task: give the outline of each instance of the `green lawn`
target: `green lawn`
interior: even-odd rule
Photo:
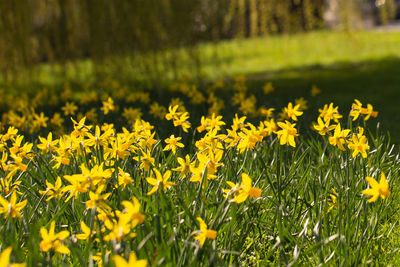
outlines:
[[[206,63],[205,74],[211,78],[220,75],[221,68],[226,76],[230,76],[238,74],[250,74],[284,70],[296,68],[313,67],[324,66],[333,64],[337,66],[348,63],[354,63],[373,60],[377,60],[391,56],[400,57],[400,33],[391,32],[386,33],[369,31],[361,32],[335,32],[320,31],[316,32],[304,33],[290,35],[266,36],[261,38],[238,40],[222,42],[216,45],[204,45],[205,57],[209,59]],[[218,52],[217,59],[212,52],[216,48]],[[215,68],[216,61],[219,65]]]
[[[277,90],[276,94],[282,97],[282,102],[303,96],[309,96],[309,92],[312,85],[316,85],[323,90],[321,103],[328,103],[332,101],[341,106],[349,107],[355,97],[364,103],[371,103],[379,112],[379,119],[382,128],[390,131],[392,142],[400,143],[400,118],[398,104],[400,97],[400,33],[360,32],[349,33],[339,32],[314,32],[285,36],[269,36],[255,39],[224,42],[217,46],[222,69],[226,78],[239,74],[246,74],[251,82],[251,87],[259,88],[264,85],[265,81],[271,81]],[[211,63],[205,69],[207,74],[211,77],[217,72]]]

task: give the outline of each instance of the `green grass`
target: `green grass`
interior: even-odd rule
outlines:
[[[203,47],[206,55],[205,72],[208,77],[215,77],[220,75],[221,67],[225,75],[229,77],[240,74],[249,74],[279,71],[296,68],[300,69],[305,67],[335,65],[339,67],[343,63],[356,63],[373,60],[377,60],[391,56],[400,57],[400,33],[393,32],[387,33],[369,31],[353,32],[342,32],[316,31],[318,32],[303,33],[288,35],[268,36],[260,38],[237,40],[222,42],[215,45],[207,45]],[[212,52],[215,48],[217,51],[217,59]],[[221,64],[215,68],[215,63]]]

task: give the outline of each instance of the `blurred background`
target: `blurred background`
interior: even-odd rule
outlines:
[[[399,87],[400,81],[400,1],[395,0],[163,0],[17,0],[0,2],[0,87],[6,90],[35,90],[31,88],[59,87],[67,82],[74,84],[91,84],[109,79],[128,86],[130,90],[156,89],[167,88],[170,84],[183,79],[192,81],[200,86],[208,84],[220,79],[230,79],[238,75],[246,75],[249,87],[262,88],[266,82],[271,82],[282,99],[286,101],[307,95],[313,85],[322,89],[322,103],[334,102],[338,104],[350,106],[354,98],[373,104],[380,113],[380,118],[392,132],[400,132],[400,118],[397,101],[400,97]]]
[[[43,71],[47,71],[51,81],[57,77],[82,80],[109,76],[123,80],[161,82],[179,77],[186,72],[200,78],[213,78],[226,75],[237,74],[236,67],[248,73],[281,68],[283,64],[277,57],[277,46],[295,46],[285,51],[290,56],[301,57],[305,55],[292,55],[297,48],[299,53],[315,53],[314,49],[304,50],[301,43],[311,46],[312,40],[306,39],[290,40],[273,38],[280,35],[284,36],[320,30],[342,31],[347,32],[373,29],[380,25],[387,25],[393,23],[400,16],[399,1],[393,0],[190,0],[114,0],[19,0],[0,2],[0,70],[3,80],[47,81]],[[325,37],[316,36],[314,40],[318,46],[338,46],[339,51],[330,51],[337,54],[348,45]],[[239,57],[243,57],[245,52],[250,60],[255,57],[264,57],[257,67],[257,62],[236,66]],[[230,42],[227,40],[243,40],[245,39],[258,40],[258,42]],[[352,38],[339,35],[334,38]],[[274,61],[267,65],[268,57]],[[310,64],[307,60],[298,65]],[[395,25],[386,30],[396,30]],[[371,42],[377,37],[371,34]],[[338,55],[338,61],[343,59]]]

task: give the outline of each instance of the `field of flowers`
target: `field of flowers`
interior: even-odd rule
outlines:
[[[0,182],[1,187],[0,200],[0,266],[17,263],[30,266],[216,266],[320,265],[343,266],[386,264],[397,257],[392,237],[398,224],[397,183],[400,159],[387,137],[377,128],[378,112],[371,105],[355,99],[351,107],[340,107],[333,103],[319,103],[319,96],[324,91],[315,86],[303,97],[278,106],[273,84],[267,82],[263,88],[247,88],[245,77],[239,76],[231,81],[217,81],[201,89],[185,77],[167,90],[138,91],[108,79],[98,84],[66,85],[57,89],[47,88],[28,93],[0,92],[1,115],[0,144],[1,159]]]

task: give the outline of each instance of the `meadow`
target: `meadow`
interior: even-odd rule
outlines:
[[[210,81],[199,84],[186,73],[163,90],[132,88],[130,83],[112,78],[88,82],[73,80],[56,86],[52,84],[24,90],[1,90],[1,126],[0,215],[1,248],[0,262],[36,266],[133,266],[301,266],[307,264],[315,266],[398,265],[398,198],[399,153],[386,129],[392,127],[386,123],[396,115],[386,112],[395,102],[394,98],[374,97],[366,93],[375,90],[370,73],[385,73],[391,82],[397,79],[393,68],[398,59],[387,58],[377,62],[353,63],[365,66],[355,69],[352,62],[335,67],[292,67],[280,71],[266,69],[262,72],[242,70],[247,76],[230,71],[227,78],[210,77]],[[348,92],[358,83],[370,89]],[[383,86],[392,87],[395,96],[395,85],[388,82]],[[306,35],[280,38],[310,38]],[[319,33],[319,40],[326,39],[325,33]],[[53,76],[47,69],[46,76]]]

